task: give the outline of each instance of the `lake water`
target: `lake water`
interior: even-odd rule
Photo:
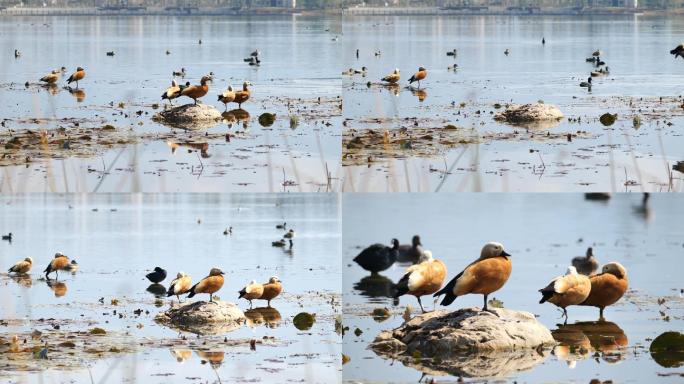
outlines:
[[[86,358],[74,369],[51,368],[40,372],[12,372],[3,364],[0,374],[3,380],[26,382],[90,382],[89,373],[98,382],[141,380],[148,382],[214,382],[218,377],[224,382],[281,382],[305,380],[310,383],[327,383],[341,380],[340,354],[341,344],[335,329],[335,316],[341,312],[339,290],[341,285],[339,204],[335,194],[280,194],[182,195],[130,194],[60,195],[1,196],[0,230],[14,233],[14,241],[0,243],[0,265],[4,271],[17,260],[32,255],[34,264],[30,280],[15,280],[2,273],[0,279],[3,289],[1,319],[11,323],[0,326],[0,337],[37,330],[49,334],[56,331],[37,319],[55,319],[48,322],[62,325],[59,332],[85,330],[98,326],[109,332],[126,332],[122,339],[143,344],[133,353],[123,353],[103,359]],[[214,346],[209,352],[226,353],[222,363],[214,367],[203,363],[198,354],[212,338],[179,331],[154,323],[154,316],[169,305],[170,298],[159,302],[147,290],[149,284],[144,275],[156,266],[163,266],[171,276],[182,269],[198,282],[215,265],[226,273],[226,283],[217,294],[222,300],[236,302],[243,311],[249,308],[247,301],[237,299],[237,292],[252,279],[263,282],[275,274],[283,281],[284,293],[271,303],[276,311],[236,330],[217,334],[219,347]],[[76,274],[60,273],[61,287],[51,287],[39,277],[48,262],[58,250],[78,261],[80,269]],[[282,238],[283,231],[274,227],[284,221],[298,232],[292,249],[271,247],[271,242]],[[293,324],[293,317],[301,312],[316,313],[316,322],[310,330],[300,331]],[[251,351],[249,342],[220,348],[224,336],[226,342],[273,337]],[[56,360],[69,351],[53,345],[50,354]],[[171,352],[172,348],[188,352],[179,362]],[[230,227],[234,230],[232,236],[223,236],[223,230]],[[132,313],[136,309],[150,312],[137,316]],[[198,295],[190,301],[209,299],[204,295]],[[265,303],[254,301],[254,307],[265,308]],[[120,300],[118,305],[109,305],[112,299]],[[170,276],[162,284],[168,287]],[[117,310],[125,317],[115,316]]]
[[[588,382],[594,378],[619,382],[678,382],[677,369],[660,366],[648,354],[649,341],[665,331],[681,331],[684,325],[684,301],[679,290],[683,288],[680,273],[684,267],[684,247],[682,217],[684,210],[678,195],[653,194],[645,210],[641,203],[641,194],[614,195],[608,202],[586,201],[581,194],[464,194],[410,194],[379,195],[371,194],[345,194],[343,198],[343,295],[345,323],[349,330],[344,337],[344,353],[352,359],[344,367],[344,382],[389,383],[416,383],[421,377],[421,371],[377,356],[367,347],[379,332],[397,327],[403,323],[401,316],[407,304],[419,311],[416,298],[404,296],[396,308],[388,296],[390,284],[400,279],[407,265],[395,264],[374,280],[352,260],[362,248],[377,242],[388,243],[395,236],[405,245],[415,233],[420,235],[425,249],[431,250],[435,258],[443,260],[448,268],[447,281],[479,256],[482,245],[489,241],[500,241],[512,256],[513,272],[506,286],[489,296],[501,300],[505,308],[532,312],[548,329],[555,330],[562,321],[559,311],[551,304],[538,304],[541,289],[553,278],[564,273],[572,258],[583,254],[590,245],[600,263],[619,261],[627,268],[630,290],[618,303],[604,310],[606,320],[619,328],[625,347],[597,353],[550,354],[522,372],[502,373],[506,380],[521,382]],[[598,309],[590,307],[569,307],[569,324],[598,320]],[[448,310],[482,305],[482,295],[467,295],[456,299]],[[376,322],[369,314],[376,308],[389,308],[394,315],[384,322]],[[423,297],[426,310],[437,308],[430,297]],[[667,297],[666,303],[660,307],[655,301],[660,297]],[[458,378],[436,376],[436,380],[454,380]],[[359,337],[353,333],[357,327],[363,332]],[[565,359],[578,360],[570,365]]]
[[[223,123],[190,134],[188,141],[208,142],[210,158],[199,159],[199,153],[171,153],[165,140],[148,139],[138,144],[108,149],[94,157],[37,158],[28,166],[3,167],[0,173],[0,187],[3,192],[177,192],[282,191],[283,172],[298,185],[288,190],[314,192],[327,189],[326,167],[334,177],[339,169],[340,88],[338,43],[332,40],[341,33],[340,18],[290,17],[151,17],[20,17],[0,18],[0,51],[5,52],[0,59],[0,120],[6,120],[3,129],[53,129],[59,127],[73,128],[76,121],[83,127],[99,127],[109,123],[128,134],[158,133],[169,134],[170,128],[151,121],[155,103],[163,104],[160,96],[171,83],[172,72],[185,68],[188,76],[178,81],[198,84],[203,75],[214,72],[215,78],[202,102],[224,109],[215,96],[229,85],[241,90],[243,81],[251,81],[252,98],[242,106],[249,114],[247,122]],[[85,95],[81,101],[62,88],[77,66],[84,67],[88,76],[79,84]],[[53,94],[34,83],[51,70],[63,66],[68,69]],[[242,59],[258,48],[263,62],[259,67],[248,66]],[[259,125],[258,118],[263,112],[276,113],[276,122],[267,129]],[[297,129],[290,129],[289,116],[299,116]],[[88,169],[109,170],[104,179]],[[205,132],[221,134],[219,139],[205,139]],[[237,134],[229,144],[222,138],[225,133]],[[11,53],[16,48],[22,52],[17,60]],[[315,103],[319,97],[325,101],[322,108]],[[186,104],[191,99],[183,98],[175,101]],[[114,51],[115,57],[106,56],[107,51]],[[38,122],[26,121],[34,118],[47,120]]]
[[[391,191],[440,191],[444,192],[479,191],[683,191],[682,174],[674,171],[672,184],[669,171],[676,162],[684,159],[683,113],[681,95],[684,78],[684,60],[675,60],[668,52],[683,40],[684,17],[574,17],[570,16],[518,17],[473,16],[469,17],[391,17],[346,17],[343,22],[344,69],[368,67],[366,75],[345,76],[343,81],[344,115],[347,129],[407,129],[410,137],[412,127],[439,128],[451,123],[474,136],[493,135],[477,144],[454,146],[427,157],[418,157],[410,150],[399,151],[398,159],[377,158],[371,165],[351,165],[344,168],[344,191],[376,192]],[[497,113],[494,103],[534,103],[539,100],[557,106],[566,117],[557,126],[532,132],[540,134],[534,139],[504,136],[523,129],[493,121],[491,113]],[[591,91],[578,87],[595,67],[584,60],[600,48],[611,74],[594,78]],[[420,66],[427,68],[428,76],[421,84],[422,92],[405,90],[409,78]],[[401,88],[393,90],[378,85],[380,79],[395,68],[402,72]],[[544,139],[545,132],[563,134],[586,131],[572,141]],[[617,123],[606,128],[597,121],[604,112],[618,113]],[[632,120],[637,114],[643,119],[639,129],[634,129]],[[455,59],[445,54],[454,49],[459,50]],[[444,172],[429,172],[430,168],[449,171],[445,178]],[[581,118],[581,123],[569,122],[566,118]],[[458,64],[458,71],[447,70],[453,64]]]

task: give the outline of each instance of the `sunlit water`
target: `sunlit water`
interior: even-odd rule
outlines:
[[[14,233],[14,242],[0,242],[0,264],[4,271],[16,261],[27,256],[33,256],[34,265],[29,286],[22,286],[3,273],[0,278],[3,288],[1,316],[3,320],[53,318],[63,331],[83,330],[98,326],[110,332],[128,332],[129,339],[151,341],[155,347],[105,360],[89,359],[76,371],[55,369],[32,373],[2,372],[4,379],[39,382],[89,381],[88,366],[96,382],[131,380],[146,381],[155,374],[155,382],[187,382],[189,377],[195,380],[214,382],[219,377],[224,382],[260,381],[267,382],[305,381],[311,383],[328,383],[341,379],[339,336],[335,335],[334,318],[339,307],[339,289],[341,285],[338,203],[335,195],[155,195],[59,195],[2,197],[1,231]],[[217,295],[224,301],[237,302],[243,311],[249,308],[247,301],[237,299],[237,293],[249,280],[266,281],[275,274],[284,282],[284,293],[271,302],[281,317],[269,328],[263,324],[251,328],[245,325],[224,335],[228,340],[275,337],[276,346],[260,345],[252,352],[248,344],[216,349],[227,354],[215,373],[195,352],[181,365],[164,345],[153,341],[159,338],[178,340],[179,331],[154,323],[154,316],[168,306],[171,299],[164,298],[160,308],[154,305],[155,297],[146,290],[150,283],[143,276],[156,265],[166,268],[170,275],[183,270],[196,281],[207,275],[210,267],[219,266],[226,274],[226,282]],[[57,250],[80,262],[80,270],[74,275],[61,273],[59,278],[67,287],[59,298],[40,277],[42,271]],[[271,247],[271,242],[282,237],[283,231],[274,227],[284,221],[297,232],[293,249]],[[301,311],[315,313],[317,321],[309,331],[300,331],[293,326],[292,318]],[[26,321],[22,326],[2,326],[0,331],[5,339],[13,332],[32,332]],[[193,334],[183,332],[189,343],[202,343]],[[151,312],[135,317],[132,312],[139,308]],[[232,236],[223,236],[223,230],[230,227],[234,230]],[[111,313],[115,309],[127,316],[121,319]],[[209,300],[205,295],[199,295],[190,300]],[[120,301],[118,306],[109,305],[113,297]],[[254,301],[255,307],[265,307],[265,302]],[[41,332],[50,332],[49,327],[37,327]],[[67,353],[58,349],[50,354]],[[170,276],[162,284],[168,287]],[[331,306],[332,297],[338,304]]]
[[[395,328],[403,322],[400,315],[407,304],[419,311],[415,297],[403,296],[398,307],[392,307],[392,299],[388,297],[390,281],[397,283],[407,266],[398,264],[381,273],[380,284],[363,283],[369,274],[351,260],[366,246],[378,242],[388,243],[393,236],[407,244],[415,233],[421,235],[423,245],[446,264],[450,280],[479,255],[482,245],[488,241],[501,241],[512,256],[513,272],[506,286],[489,296],[501,300],[506,308],[527,311],[537,315],[540,322],[553,331],[562,320],[559,311],[551,304],[539,304],[540,290],[553,278],[564,273],[572,257],[583,255],[588,246],[593,246],[595,255],[601,263],[619,260],[627,269],[631,294],[605,310],[606,320],[614,323],[626,334],[627,346],[594,358],[592,352],[579,359],[573,370],[565,361],[554,355],[547,356],[543,362],[529,370],[508,375],[507,379],[519,382],[589,382],[593,377],[618,382],[678,382],[679,377],[657,375],[678,372],[676,368],[666,368],[657,364],[648,353],[649,341],[665,331],[680,331],[684,325],[680,290],[684,251],[682,217],[684,209],[678,196],[653,195],[647,210],[642,210],[640,194],[617,195],[607,202],[585,201],[580,194],[533,195],[529,194],[455,194],[435,195],[397,194],[390,196],[362,194],[345,194],[343,200],[343,260],[344,264],[343,297],[346,326],[350,329],[344,337],[344,351],[352,360],[344,366],[344,379],[349,382],[392,383],[416,383],[422,372],[379,357],[366,348],[380,331]],[[596,321],[599,311],[592,307],[569,307],[569,324],[581,321]],[[458,298],[448,309],[482,306],[482,295],[469,295]],[[386,321],[377,322],[369,315],[373,309],[384,307],[398,313]],[[678,300],[658,307],[655,297],[674,297]],[[424,297],[423,302],[427,310],[444,307],[434,306],[432,298]],[[358,327],[364,332],[358,338],[353,331]],[[659,309],[671,317],[666,322]]]
[[[622,191],[626,180],[637,180],[640,185],[630,186],[630,190],[668,191],[668,169],[684,157],[680,100],[657,105],[660,96],[680,97],[684,78],[684,60],[676,60],[668,52],[680,42],[684,27],[684,19],[677,17],[511,17],[348,17],[343,20],[344,69],[368,67],[366,75],[345,76],[343,83],[344,113],[348,128],[396,129],[413,127],[413,118],[418,118],[421,127],[436,128],[450,124],[484,133],[512,132],[516,128],[495,122],[489,112],[497,112],[493,104],[542,102],[557,105],[566,117],[582,118],[581,124],[563,121],[549,132],[587,131],[593,138],[587,139],[543,141],[492,141],[449,150],[434,158],[414,158],[408,149],[405,159],[374,163],[371,167],[353,166],[345,168],[344,191]],[[578,86],[595,67],[585,61],[597,48],[603,51],[602,58],[610,69],[610,75],[595,78],[591,92]],[[423,101],[406,88],[410,77],[420,65],[428,69],[427,79],[421,82]],[[401,71],[402,79],[398,95],[376,83],[396,68]],[[618,113],[618,122],[608,130],[596,120],[605,112]],[[440,172],[428,173],[429,166],[452,171],[443,183]],[[641,103],[616,102],[617,97],[645,98]],[[642,126],[636,131],[632,126],[632,116],[643,115]],[[674,190],[682,190],[681,174],[675,172]],[[652,108],[665,108],[668,112],[647,116]],[[455,59],[445,54],[454,49],[459,51]],[[458,71],[448,71],[447,66],[458,64]],[[539,171],[541,165],[547,166],[542,175]],[[365,85],[368,81],[375,83],[370,89]]]
[[[251,115],[248,124],[217,124],[210,132],[247,131],[247,139],[234,139],[231,144],[220,140],[209,141],[211,158],[203,161],[204,171],[200,178],[191,168],[201,166],[196,153],[172,155],[164,141],[155,141],[107,151],[98,158],[70,158],[35,162],[28,167],[9,167],[1,169],[0,182],[3,191],[112,192],[163,191],[281,191],[283,167],[289,179],[297,179],[299,191],[320,191],[326,183],[325,165],[335,174],[339,163],[339,116],[302,119],[296,130],[290,130],[289,116],[312,106],[308,103],[286,103],[288,99],[338,98],[340,93],[338,42],[332,40],[340,33],[340,18],[278,17],[16,17],[0,19],[0,51],[5,52],[0,59],[0,119],[10,119],[4,128],[25,128],[38,129],[73,126],[60,120],[66,118],[89,119],[80,126],[101,126],[108,123],[122,130],[130,128],[137,132],[169,132],[169,128],[151,121],[154,103],[163,104],[160,96],[171,83],[172,72],[185,68],[188,76],[178,81],[198,84],[202,76],[214,72],[215,78],[202,102],[224,110],[216,95],[231,85],[240,90],[244,81],[251,81],[252,98],[242,106]],[[83,66],[88,76],[78,84],[86,96],[81,102],[62,87],[77,66]],[[35,84],[51,70],[63,66],[67,68],[54,95]],[[276,113],[276,123],[266,131],[256,120],[264,112]],[[255,49],[260,49],[262,64],[254,68],[242,60]],[[102,170],[103,162],[110,172],[102,184],[98,175],[87,171],[89,167]],[[20,120],[45,117],[49,122],[23,125]],[[21,50],[21,57],[15,60],[12,51]],[[193,102],[187,98],[180,98],[175,104]],[[196,141],[202,141],[202,130],[196,134]],[[27,81],[32,84],[27,90],[23,85]],[[167,161],[160,168],[159,160]],[[113,50],[116,56],[106,56]],[[126,106],[118,109],[120,101]]]

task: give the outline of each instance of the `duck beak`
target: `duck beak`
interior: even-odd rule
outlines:
[[[225,275],[225,273],[224,272],[220,272],[221,275]]]
[[[504,250],[501,255],[502,256],[510,257],[511,255],[509,254]]]

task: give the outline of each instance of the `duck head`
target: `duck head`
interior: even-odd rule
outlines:
[[[507,257],[512,256],[506,252],[502,244],[497,242],[489,242],[482,247],[480,259],[484,259],[502,256]]]
[[[421,242],[420,237],[419,235],[414,235],[412,239],[412,244],[414,247],[421,246],[422,246]]]
[[[210,270],[210,276],[215,276],[224,275],[224,272],[220,269],[216,267],[215,267]]]
[[[618,262],[611,262],[605,265],[604,265],[602,269],[602,273],[609,273],[621,279],[626,277],[627,272],[625,267],[623,266]]]
[[[273,276],[269,279],[269,283],[281,283],[281,281],[277,276]]]

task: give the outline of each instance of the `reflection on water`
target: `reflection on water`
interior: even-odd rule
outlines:
[[[32,285],[32,279],[30,275],[26,274],[10,274],[9,277],[16,283],[21,286],[25,288],[30,288]]]
[[[46,280],[46,283],[49,288],[54,292],[55,297],[61,297],[67,294],[67,287],[66,283],[54,280]]]
[[[187,349],[171,348],[170,351],[171,355],[175,358],[177,362],[182,363],[184,362],[192,356],[192,351],[189,349]]]
[[[391,279],[379,274],[371,274],[371,275],[364,277],[356,283],[354,285],[354,289],[358,291],[363,296],[371,298],[377,298],[381,297],[392,298],[395,292],[395,285]]]
[[[669,331],[661,334],[653,340],[649,348],[650,354],[651,356],[660,366],[668,368],[677,368],[684,365],[684,333]]]
[[[146,291],[154,295],[155,297],[160,298],[164,298],[166,295],[166,288],[164,285],[157,283],[152,283],[147,287]]]
[[[427,97],[427,92],[425,89],[415,88],[411,86],[409,86],[409,88],[413,96],[417,97],[417,98],[419,102],[423,102]]]
[[[84,101],[86,97],[86,93],[85,90],[81,89],[80,88],[76,89],[67,88],[69,92],[76,100],[79,103]]]
[[[259,307],[245,311],[244,313],[247,318],[247,324],[250,328],[254,328],[260,326],[265,326],[269,328],[275,328],[279,326],[282,320],[281,314],[276,308],[270,307]]]
[[[622,329],[616,324],[612,322],[602,321],[594,322],[579,322],[572,324],[563,325],[552,332],[553,337],[559,344],[554,349],[554,355],[560,360],[565,360],[570,368],[574,368],[577,361],[586,359],[592,356],[599,358],[595,353],[599,353],[602,360],[608,363],[616,363],[625,359],[625,355],[624,347],[628,346],[628,338]]]

